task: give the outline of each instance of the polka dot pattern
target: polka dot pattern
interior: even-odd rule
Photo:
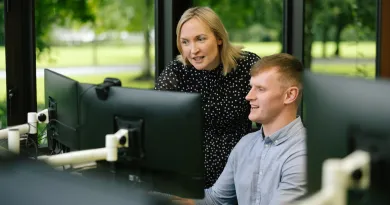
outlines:
[[[206,183],[206,188],[211,187],[216,181],[224,168],[230,153],[233,148],[242,137],[251,131],[251,123],[248,118],[250,110],[250,105],[244,98],[249,91],[250,69],[259,58],[256,54],[249,52],[244,52],[244,58],[236,60],[238,64],[235,70],[223,76],[223,66],[220,65],[212,71],[200,70],[195,69],[192,65],[184,66],[181,62],[174,60],[165,68],[157,80],[155,89],[176,91],[201,93],[202,97],[202,107],[204,112],[205,122],[204,130],[205,138],[204,144],[205,164],[206,171],[205,175]]]

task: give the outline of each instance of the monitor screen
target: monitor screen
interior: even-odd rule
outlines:
[[[337,76],[331,76],[311,73],[310,71],[305,71],[304,76],[304,90],[305,116],[304,120],[307,128],[308,172],[308,191],[310,195],[318,191],[321,187],[322,165],[325,160],[329,158],[344,158],[355,150],[362,150],[370,152],[371,158],[371,184],[369,190],[362,192],[350,190],[349,199],[349,204],[390,204],[390,195],[388,194],[390,186],[390,140],[390,82],[383,80],[371,80]]]
[[[135,178],[130,176],[138,176],[141,181],[149,187],[154,190],[189,198],[204,198],[204,157],[202,149],[203,137],[203,118],[200,94],[126,88],[115,86],[109,88],[108,95],[105,100],[99,99],[96,89],[89,89],[91,85],[80,83],[80,90],[83,94],[80,98],[79,114],[80,118],[79,132],[80,136],[80,149],[87,149],[104,147],[106,134],[114,133],[118,130],[123,128],[129,130],[129,148],[124,151],[116,164],[117,173],[126,179]]]
[[[45,68],[44,73],[45,101],[46,108],[49,109],[49,113],[50,123],[49,121],[47,132],[49,148],[53,150],[57,148],[60,150],[65,149],[75,150],[79,148],[79,141],[76,129],[78,125],[78,82],[72,79]]]

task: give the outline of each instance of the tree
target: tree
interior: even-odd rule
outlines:
[[[4,37],[5,39],[5,27],[4,10],[4,1],[2,0],[0,0],[0,46],[4,46],[5,44]]]
[[[334,40],[336,44],[336,48],[334,54],[337,57],[341,56],[340,55],[340,48],[341,36],[342,32],[347,26],[348,25],[353,23],[353,19],[352,12],[353,8],[352,6],[353,2],[352,1],[354,0],[349,0],[347,1],[341,1],[331,2],[331,7],[333,7],[334,13],[334,17],[336,30]]]
[[[63,25],[68,24],[73,21],[86,22],[90,22],[94,20],[94,15],[92,11],[88,0],[67,1],[59,0],[36,0],[35,11],[35,27],[36,39],[37,57],[39,58],[42,54],[46,52],[50,53],[50,45],[49,34],[53,27],[53,25]]]
[[[91,0],[94,1],[94,6],[93,10],[96,18],[93,24],[93,28],[97,34],[110,30],[119,31],[138,32],[142,32],[144,37],[144,59],[142,63],[142,70],[141,75],[136,78],[136,80],[148,80],[152,79],[151,66],[151,39],[150,35],[151,29],[154,25],[153,0]]]
[[[264,28],[273,30],[277,32],[279,42],[282,42],[283,2],[282,0],[244,0],[240,1],[232,0],[195,0],[194,4],[201,6],[207,6],[213,9],[219,16],[222,20],[226,28],[230,34],[238,30],[245,30],[254,25],[258,24],[264,27]],[[245,31],[245,36],[249,33]],[[263,35],[259,33],[258,36]]]
[[[148,80],[152,79],[151,68],[151,56],[150,54],[151,40],[150,36],[151,28],[154,24],[153,0],[146,0],[142,1],[136,0],[132,0],[135,6],[136,10],[141,12],[141,15],[136,15],[128,25],[127,30],[130,31],[137,31],[141,30],[143,32],[144,40],[144,59],[142,71],[141,75],[136,78],[136,80]],[[134,3],[137,2],[137,4]]]
[[[358,39],[366,38],[363,31],[367,30],[372,33],[375,32],[375,14],[376,5],[369,1],[355,0],[346,0],[342,1],[338,0],[325,0],[318,3],[314,6],[319,7],[314,9],[318,12],[316,12],[313,17],[314,19],[314,24],[322,30],[323,34],[315,33],[316,37],[321,35],[324,47],[327,40],[329,30],[333,29],[335,30],[334,34],[333,39],[336,45],[336,48],[333,54],[337,57],[341,56],[340,55],[340,47],[341,37],[343,32],[346,28],[350,26],[354,28]],[[323,57],[325,52],[323,51]]]

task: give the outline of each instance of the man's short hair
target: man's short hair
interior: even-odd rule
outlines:
[[[280,74],[280,80],[282,83],[286,83],[286,86],[297,86],[301,91],[302,87],[302,74],[304,69],[302,63],[298,59],[291,55],[286,53],[278,53],[280,54],[275,54],[263,57],[259,61],[253,65],[250,73],[252,77],[257,75],[265,71],[272,69],[277,69]]]

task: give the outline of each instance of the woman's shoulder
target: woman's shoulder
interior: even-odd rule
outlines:
[[[258,55],[252,52],[248,51],[242,51],[241,56],[242,56],[241,61],[252,61],[256,62],[261,58]]]
[[[185,67],[183,63],[180,61],[176,59],[175,59],[171,61],[170,61],[166,67],[167,68],[173,70],[180,70],[184,68]]]
[[[258,55],[252,52],[246,51],[242,51],[242,57],[238,60],[237,61],[237,68],[245,70],[245,73],[249,72],[249,71],[251,68],[260,58]]]
[[[187,75],[185,74],[189,72],[193,69],[191,69],[191,65],[184,65],[180,60],[176,59],[171,61],[165,66],[164,71],[170,73],[175,73],[177,75]]]

